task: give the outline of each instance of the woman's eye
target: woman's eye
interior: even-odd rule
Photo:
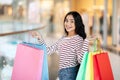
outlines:
[[[74,21],[71,21],[71,23],[74,23]]]
[[[67,22],[74,23],[74,20],[70,20],[66,19],[65,22],[66,22],[69,23]]]

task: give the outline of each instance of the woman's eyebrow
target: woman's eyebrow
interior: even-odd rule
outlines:
[[[68,19],[71,20],[75,20],[73,19]]]

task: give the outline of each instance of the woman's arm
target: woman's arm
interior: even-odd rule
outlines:
[[[37,38],[37,39],[40,44],[45,44],[47,48],[47,54],[49,54],[50,55],[58,50],[58,44],[60,41],[60,39],[56,42],[53,44],[49,46],[48,47],[44,40],[42,36],[43,35],[40,35],[37,31],[33,31],[29,33],[33,36],[31,37]]]
[[[76,48],[78,63],[79,62],[80,64],[83,57],[84,53],[89,51],[89,45],[93,45],[93,43],[98,37],[95,35],[91,35],[93,36],[88,37],[84,40],[80,40],[80,46],[79,44]]]
[[[49,46],[47,46],[47,54],[50,55],[53,53],[57,52],[58,51],[58,47],[59,39],[58,41]]]
[[[80,64],[83,57],[84,53],[89,51],[89,42],[86,38],[84,41],[80,41],[80,44],[82,44],[76,47],[77,59]]]

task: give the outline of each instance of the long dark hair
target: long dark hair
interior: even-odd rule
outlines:
[[[64,23],[65,23],[66,18],[68,15],[72,15],[75,21],[75,30],[76,34],[77,34],[83,38],[84,40],[86,38],[85,27],[83,23],[81,15],[77,12],[75,11],[70,11],[72,12],[68,12],[65,17],[64,19]],[[66,34],[68,35],[68,33],[64,27],[64,29]]]

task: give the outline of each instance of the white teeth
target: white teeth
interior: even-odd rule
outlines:
[[[68,27],[69,30],[71,27]]]

